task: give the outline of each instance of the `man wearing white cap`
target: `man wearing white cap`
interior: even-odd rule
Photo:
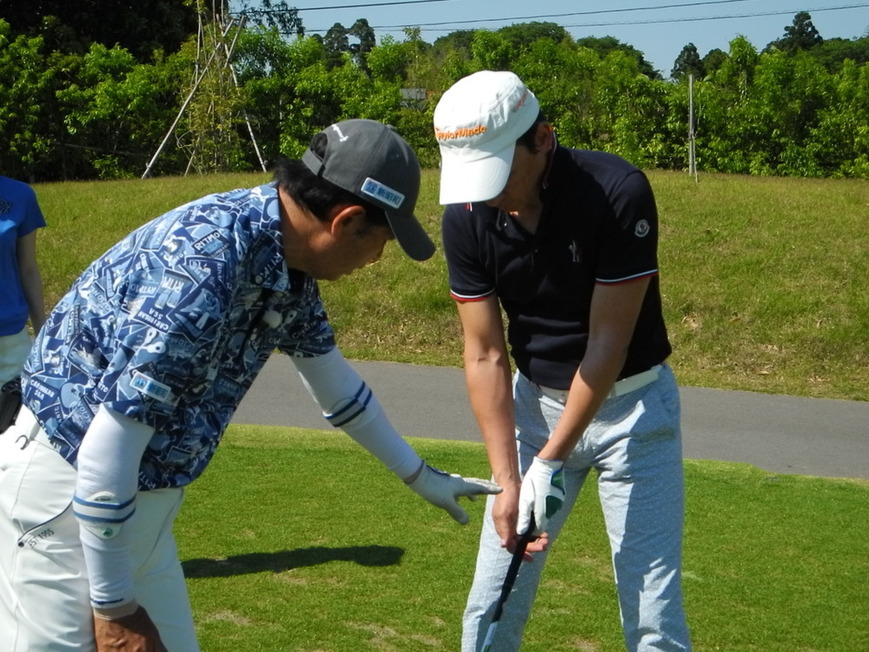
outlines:
[[[464,335],[464,362],[471,403],[484,439],[494,479],[504,491],[488,500],[473,585],[465,612],[462,650],[476,652],[484,640],[517,539],[533,522],[537,540],[530,545],[521,569],[490,648],[499,652],[518,650],[550,543],[556,539],[589,472],[594,468],[611,548],[625,640],[628,650],[689,650],[690,642],[682,604],[681,555],[684,502],[679,396],[674,376],[665,361],[671,350],[661,312],[657,259],[658,219],[652,189],[643,173],[616,155],[559,147],[551,127],[542,117],[537,99],[512,72],[481,71],[459,81],[442,96],[433,117],[442,159],[440,202],[446,205],[442,227],[451,294],[456,301]],[[502,324],[502,308],[508,319],[506,339]],[[510,354],[517,370],[511,375]]]

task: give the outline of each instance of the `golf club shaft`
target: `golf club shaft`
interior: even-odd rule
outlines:
[[[494,635],[502,615],[504,606],[516,580],[528,543],[532,540],[535,527],[535,521],[532,513],[528,529],[520,538],[515,549],[502,586],[500,595],[494,611],[492,620],[480,652],[489,652]]]

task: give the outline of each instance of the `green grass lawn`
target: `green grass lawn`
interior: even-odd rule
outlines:
[[[660,263],[664,310],[674,350],[670,361],[681,384],[686,385],[829,398],[869,400],[869,232],[869,182],[862,180],[822,180],[702,174],[699,184],[683,173],[651,171],[649,176],[658,199],[661,224]],[[323,295],[342,348],[349,358],[455,366],[461,366],[459,325],[447,286],[445,262],[441,251],[424,264],[409,260],[394,243],[388,246],[383,262],[337,282],[322,284]],[[207,193],[261,183],[270,177],[261,173],[103,182],[40,184],[35,187],[50,227],[40,234],[37,251],[45,279],[47,303],[53,305],[86,265],[131,230],[167,210]],[[435,241],[440,242],[436,171],[425,171],[417,214]]]
[[[247,650],[325,652],[458,650],[461,615],[472,576],[483,503],[468,503],[472,524],[460,527],[444,512],[426,504],[342,433],[270,427],[232,426],[207,472],[189,488],[176,531],[204,652]],[[869,483],[771,474],[744,464],[688,461],[686,465],[687,506],[684,562],[686,607],[696,650],[776,652],[856,652],[869,647]],[[563,534],[553,547],[522,651],[623,651],[608,546],[592,477]],[[487,476],[487,465],[482,444],[415,439],[411,442],[431,463],[470,476]]]
[[[176,531],[204,651],[415,651],[458,649],[460,618],[472,574],[482,505],[471,505],[472,525],[463,528],[416,496],[340,433],[233,426],[206,475],[191,486]],[[661,213],[660,261],[665,314],[675,350],[670,360],[682,385],[859,400],[869,398],[869,228],[869,184],[865,181],[788,179],[701,175],[699,184],[683,173],[649,172]],[[746,465],[688,461],[685,554],[686,605],[696,649],[747,652],[855,652],[869,650],[869,483],[771,474]],[[349,358],[460,366],[460,332],[447,286],[442,252],[422,264],[410,261],[392,244],[380,264],[323,287],[324,299],[343,350]],[[86,265],[129,231],[166,210],[206,193],[262,183],[268,176],[248,174],[93,183],[40,184],[35,187],[49,224],[38,244],[48,303],[53,305]],[[592,478],[550,560],[523,648],[524,652],[623,650],[606,538]],[[416,448],[436,465],[468,475],[488,476],[483,447],[476,443],[414,440]],[[417,214],[438,242],[437,174],[426,171]]]

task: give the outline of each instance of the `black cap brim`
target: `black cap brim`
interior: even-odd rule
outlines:
[[[391,229],[398,243],[404,252],[413,260],[422,261],[429,259],[435,252],[435,245],[416,218],[411,215],[401,215],[387,210],[385,211]]]

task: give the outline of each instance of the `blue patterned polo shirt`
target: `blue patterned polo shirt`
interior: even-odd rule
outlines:
[[[277,350],[296,356],[315,356],[336,346],[315,279],[287,267],[283,258],[278,191],[273,184],[203,197],[173,210],[135,230],[89,266],[53,310],[39,336],[23,373],[24,402],[36,415],[59,452],[72,464],[99,404],[156,428],[140,465],[139,484],[142,490],[184,486],[200,475],[209,462],[234,411],[271,353]]]

